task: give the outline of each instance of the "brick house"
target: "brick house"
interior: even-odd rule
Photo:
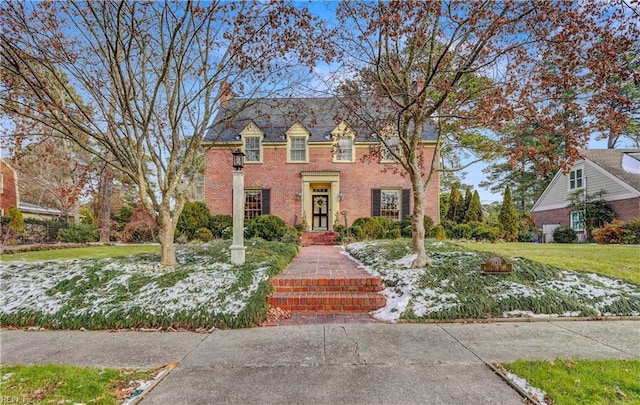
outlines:
[[[17,184],[17,175],[15,170],[0,157],[0,216],[7,215],[7,211],[9,207],[18,207],[19,201],[19,196]]]
[[[592,195],[603,192],[603,199],[609,202],[615,212],[618,219],[625,221],[640,217],[640,149],[618,150],[614,149],[594,150],[582,150],[583,159],[576,161],[569,172],[565,174],[559,171],[533,206],[532,211],[536,224],[541,227],[554,225],[569,226],[578,232],[579,238],[584,239],[584,223],[582,219],[582,211],[568,208],[570,195],[578,191],[586,195]]]
[[[282,218],[291,226],[305,222],[308,231],[331,231],[337,223],[350,225],[357,217],[382,216],[397,220],[411,214],[412,200],[410,179],[397,171],[399,164],[388,157],[376,158],[371,157],[371,149],[382,147],[380,141],[365,130],[350,127],[341,117],[345,116],[338,101],[330,98],[266,99],[258,101],[233,98],[223,103],[215,122],[225,121],[225,125],[211,128],[202,145],[207,148],[205,175],[205,201],[213,214],[232,214],[232,151],[239,148],[245,153],[245,218],[252,218],[261,214],[272,214]],[[427,193],[426,214],[439,223],[438,178],[436,173]],[[431,162],[435,148],[436,135],[432,127],[422,133],[424,162]]]

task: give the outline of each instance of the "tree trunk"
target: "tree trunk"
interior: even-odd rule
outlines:
[[[101,203],[102,201],[101,214],[100,242],[107,243],[110,241],[110,226],[111,204],[111,200],[113,185],[113,169],[107,164],[102,174],[101,183]]]
[[[412,264],[412,268],[416,268],[429,266],[433,263],[426,253],[425,244],[424,211],[425,211],[425,191],[420,174],[415,172],[410,174],[413,191],[413,199],[414,201],[412,215],[412,253],[418,255]]]
[[[160,212],[157,222],[159,226],[159,240],[161,247],[161,259],[160,263],[165,266],[175,266],[177,262],[176,259],[176,255],[174,243],[174,237],[177,221],[173,221],[169,212]]]

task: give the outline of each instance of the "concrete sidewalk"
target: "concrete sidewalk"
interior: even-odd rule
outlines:
[[[144,404],[276,403],[365,404],[373,403],[408,404],[428,403],[437,404],[479,403],[522,404],[522,398],[484,364],[521,359],[587,358],[640,359],[640,321],[566,321],[471,324],[339,324],[271,327],[236,330],[219,330],[210,334],[146,332],[53,332],[0,331],[0,360],[1,364],[24,363],[67,363],[83,365],[126,367],[148,367],[179,361],[180,365],[143,400]]]

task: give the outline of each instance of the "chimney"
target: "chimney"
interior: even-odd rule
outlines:
[[[228,82],[224,81],[221,85],[220,106],[225,109],[228,105],[229,100],[233,98],[235,96],[233,92],[232,87]]]

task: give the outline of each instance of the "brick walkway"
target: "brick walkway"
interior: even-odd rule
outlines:
[[[385,305],[385,297],[378,293],[383,287],[381,278],[370,274],[357,267],[356,263],[342,253],[341,246],[304,246],[302,251],[282,273],[270,280],[276,291],[269,297],[269,304],[287,310],[291,310],[293,314],[291,318],[274,323],[278,325],[293,325],[319,323],[362,323],[377,322],[367,313]]]

